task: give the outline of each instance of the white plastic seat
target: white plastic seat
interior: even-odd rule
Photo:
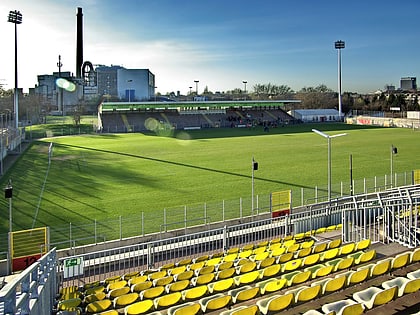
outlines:
[[[322,311],[326,314],[332,313],[333,311],[333,314],[340,315],[344,313],[346,309],[352,308],[351,314],[354,315],[358,315],[363,313],[364,309],[364,308],[363,304],[355,302],[354,300],[350,299],[344,299],[346,300],[341,300],[323,305],[322,307]]]
[[[392,288],[390,287],[397,286],[398,288],[398,297],[400,297],[404,295],[405,294],[416,292],[420,289],[420,279],[411,279],[404,277],[399,277],[386,281],[382,283],[382,287],[385,289]]]
[[[371,309],[376,306],[382,305],[387,303],[394,299],[397,295],[398,288],[399,287],[396,286],[383,290],[377,287],[370,287],[364,290],[357,292],[353,293],[353,299],[358,302],[363,304],[366,308]]]

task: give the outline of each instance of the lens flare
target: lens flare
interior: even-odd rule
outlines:
[[[76,89],[76,85],[74,83],[67,80],[63,78],[58,78],[56,81],[56,85],[61,88],[69,92],[74,92]]]

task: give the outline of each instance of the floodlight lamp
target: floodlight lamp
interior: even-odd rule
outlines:
[[[15,10],[16,11],[11,11],[9,12],[8,21],[9,22],[16,24],[21,24],[22,22],[22,15],[19,11]]]

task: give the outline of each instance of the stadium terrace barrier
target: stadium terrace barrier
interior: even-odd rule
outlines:
[[[67,285],[79,285],[94,281],[98,276],[122,274],[126,272],[158,268],[167,263],[178,261],[184,258],[191,258],[223,252],[231,248],[240,247],[245,244],[256,243],[293,234],[308,233],[309,237],[315,234],[317,229],[342,224],[342,239],[346,242],[353,242],[368,238],[375,242],[387,243],[393,241],[398,242],[408,247],[415,247],[420,246],[420,239],[417,228],[417,210],[420,206],[420,185],[401,187],[379,193],[366,194],[335,199],[327,203],[320,203],[281,218],[272,218],[217,228],[210,228],[206,231],[202,231],[178,236],[172,231],[173,236],[163,239],[157,239],[161,234],[149,235],[136,245],[59,258],[59,283],[67,283]],[[83,262],[82,266],[78,266],[75,270],[66,270],[66,262],[70,260],[77,260]]]
[[[0,291],[0,314],[45,314],[45,310],[52,310],[54,304],[54,300],[57,292],[56,271],[56,250],[54,249],[45,255],[37,262],[32,265],[5,285]]]

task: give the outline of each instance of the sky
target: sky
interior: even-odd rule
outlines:
[[[83,9],[84,60],[96,65],[120,65],[129,69],[148,69],[155,75],[156,91],[165,94],[172,91],[187,94],[190,87],[195,88],[194,80],[199,80],[198,88],[200,94],[206,86],[211,92],[245,89],[252,92],[254,84],[288,85],[294,91],[323,84],[334,90],[338,91],[338,52],[334,46],[335,40],[345,41],[345,48],[341,51],[342,91],[370,93],[389,85],[400,86],[400,78],[410,76],[419,77],[420,63],[420,29],[418,19],[420,12],[420,0],[395,1],[361,0],[344,1],[334,0],[267,0],[263,1],[239,0],[57,0],[1,0],[0,5],[1,27],[0,82],[6,90],[14,88],[15,25],[7,22],[9,11],[18,10],[23,14],[23,23],[17,26],[18,52],[18,86],[26,92],[37,84],[37,75],[57,73],[58,56],[61,55],[62,71],[76,72],[76,20],[77,6]]]

